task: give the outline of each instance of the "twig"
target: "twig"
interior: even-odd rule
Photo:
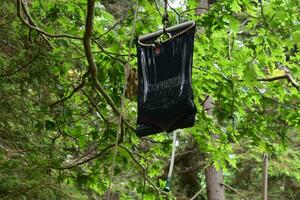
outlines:
[[[31,24],[33,26],[38,28],[37,24],[35,23],[28,10],[27,5],[23,2],[25,1],[21,0],[22,6],[23,9],[25,14],[28,19],[30,25]],[[50,43],[47,37],[43,34],[42,33],[42,37],[46,42],[49,46],[51,50],[53,47],[51,43]],[[29,37],[31,37],[31,31],[29,34]]]
[[[232,60],[232,53],[234,41],[234,35],[232,41],[231,40],[231,36],[232,32],[230,31],[228,34],[228,54],[229,60]]]
[[[90,113],[91,113],[91,109],[88,109],[90,110],[86,110],[88,111],[82,114],[78,116],[81,116],[77,119],[75,119],[67,123],[70,125],[75,123],[78,122],[83,119]]]
[[[270,30],[268,23],[267,25],[266,19],[264,13],[262,2],[262,0],[259,0],[260,8],[262,9],[260,9],[263,20],[264,23],[267,29],[271,31],[271,28]]]
[[[200,9],[207,10],[208,12],[209,8],[203,7],[196,7],[198,8],[194,8],[188,9],[179,13],[179,17],[180,16],[185,13],[190,11],[194,11]]]
[[[141,164],[140,164],[138,160],[134,157],[133,152],[132,152],[128,149],[125,147],[121,145],[120,144],[120,148],[121,148],[127,152],[130,156],[131,158],[134,162],[136,164],[143,170],[141,171],[145,171],[147,169]],[[168,196],[172,196],[172,195],[166,192],[161,190],[153,183],[149,177],[145,174],[145,178],[149,183],[158,193],[162,193]]]
[[[283,79],[287,79],[289,83],[290,82],[292,85],[292,86],[299,90],[300,89],[299,85],[293,78],[288,71],[287,73],[286,71],[286,74],[281,76],[274,77],[268,78],[261,78],[256,80],[259,81],[263,81],[270,82],[279,80]]]
[[[293,78],[290,74],[289,72],[287,73],[286,74],[288,80],[292,85],[293,86],[299,90],[300,89],[299,85]]]
[[[201,168],[203,168],[204,163],[198,162],[200,163],[198,163],[193,166],[185,168],[181,171],[180,172],[181,174],[185,174],[189,172],[197,170],[197,171]]]
[[[121,20],[117,22],[112,26],[104,33],[94,39],[99,39],[110,32],[111,31],[121,22],[123,21]]]
[[[101,150],[102,151],[98,153],[93,156],[89,157],[89,158],[79,162],[76,162],[68,166],[58,168],[52,167],[51,168],[62,170],[70,169],[86,163],[95,159],[99,157],[111,148],[114,147],[114,144],[112,144],[110,145],[105,148]]]
[[[267,78],[258,78],[255,80],[265,82],[270,82],[279,80],[286,79],[292,84],[292,86],[299,90],[300,88],[300,86],[299,85],[291,75],[288,69],[283,69],[285,72],[285,74],[280,76],[273,77]],[[245,80],[240,80],[238,81],[242,82]]]
[[[21,161],[22,159],[25,164],[27,164],[28,163],[24,157],[22,155],[18,147],[14,141],[13,142],[12,141],[13,145],[17,151],[18,154],[21,159]]]
[[[283,76],[279,76],[267,78],[258,78],[257,81],[261,81],[270,82],[279,80],[284,79],[288,78],[287,77],[286,75],[281,75]]]
[[[192,200],[196,199],[198,195],[199,195],[204,191],[205,187],[204,187],[198,191],[190,200]]]
[[[112,26],[104,33],[99,36],[94,38],[95,39],[99,39],[110,32],[111,31],[118,25],[122,23],[124,20],[128,20],[132,15],[129,15],[129,16],[124,19],[125,18],[121,19]]]
[[[4,77],[13,75],[26,68],[34,62],[38,57],[39,56],[35,56],[34,58],[27,63],[16,70],[12,72],[6,72],[2,74],[0,74],[0,77]]]
[[[176,9],[174,9],[167,1],[167,4],[170,8],[177,16],[179,19],[181,17],[180,13],[177,12]]]
[[[129,55],[127,54],[122,54],[108,51],[103,48],[105,47],[101,47],[104,49],[105,53],[117,56],[123,57],[127,57]],[[93,51],[92,53],[98,54],[99,53],[103,53],[102,48],[101,51]],[[136,56],[135,54],[134,56]]]
[[[89,74],[90,72],[88,71],[83,75],[81,83],[76,87],[73,90],[69,95],[60,100],[56,102],[51,104],[50,107],[52,107],[69,99],[85,85],[85,80]]]
[[[111,58],[118,61],[122,64],[126,64],[126,61],[120,59],[116,57],[115,57],[111,55],[116,53],[109,52],[105,50],[102,46],[96,39],[92,39],[93,42],[96,43],[100,50],[105,54]],[[122,56],[124,56],[123,54]]]
[[[148,141],[152,143],[164,144],[168,144],[172,143],[172,140],[158,141],[152,139],[148,137],[143,137],[140,139]]]
[[[96,103],[90,95],[88,95],[86,91],[82,90],[81,90],[83,93],[88,99],[91,103],[94,108],[95,108],[97,112],[105,123],[110,124],[110,123],[104,116],[100,111]]]
[[[155,6],[160,16],[163,18],[163,16],[159,9],[159,7],[156,0],[154,0]]]
[[[250,200],[242,194],[237,190],[230,186],[224,183],[220,183],[220,184],[233,191],[239,195],[241,197],[246,200]]]
[[[55,122],[58,132],[58,134],[53,138],[52,139],[52,144],[55,144],[55,142],[62,134],[63,136],[63,133],[61,129],[59,123],[58,125],[58,121],[55,117]]]

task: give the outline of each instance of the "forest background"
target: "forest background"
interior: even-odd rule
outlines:
[[[211,199],[206,189],[208,178],[224,177],[224,182],[217,184],[221,191],[225,189],[226,199],[245,199],[254,200],[262,198],[264,178],[268,173],[268,200],[300,200],[300,96],[299,92],[300,74],[300,0],[222,0],[216,1],[194,0],[169,0],[168,11],[171,25],[194,19],[197,25],[194,47],[193,72],[193,87],[197,111],[195,127],[182,130],[178,133],[178,144],[170,194],[163,191],[168,170],[172,135],[162,134],[141,138],[135,137],[137,81],[137,66],[135,38],[162,28],[162,16],[164,12],[164,1],[132,0],[71,0],[0,0],[0,200],[25,199],[106,199]],[[213,98],[213,111],[209,115],[202,106],[208,96]],[[208,169],[218,169],[217,176],[209,177]]]

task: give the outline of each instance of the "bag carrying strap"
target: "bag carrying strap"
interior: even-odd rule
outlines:
[[[195,22],[193,21],[188,21],[174,26],[168,27],[164,30],[168,33],[176,32],[179,31],[179,32],[161,43],[167,42],[168,41],[181,35],[185,33],[191,29],[195,26]],[[164,31],[163,29],[162,29],[155,32],[142,36],[141,35],[138,39],[138,44],[142,46],[151,46],[155,47],[157,42],[155,42],[155,39],[165,32]],[[152,41],[149,43],[147,43],[147,41]]]

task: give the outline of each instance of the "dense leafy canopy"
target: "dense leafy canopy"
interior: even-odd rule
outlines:
[[[103,199],[111,186],[111,195],[117,199],[159,199],[167,195],[162,191],[169,163],[168,158],[171,151],[170,135],[161,134],[145,138],[136,138],[134,131],[136,116],[136,62],[134,38],[161,28],[161,15],[163,11],[163,1],[139,0],[138,4],[134,1],[118,1],[108,0],[96,1],[94,13],[86,0],[61,1],[31,0],[0,1],[0,199]],[[270,196],[274,199],[300,199],[300,136],[300,95],[299,91],[300,75],[300,0],[275,0],[263,1],[241,0],[221,0],[201,9],[198,0],[179,1],[169,1],[171,6],[181,2],[179,6],[169,8],[170,25],[194,19],[197,25],[194,50],[193,85],[198,112],[195,127],[180,131],[178,151],[174,176],[172,180],[173,192],[169,197],[190,198],[205,186],[204,169],[212,163],[219,169],[223,169],[226,183],[240,192],[226,191],[228,199],[260,199],[262,157],[265,152],[270,155]],[[214,98],[214,112],[209,116],[201,106],[208,94]],[[115,142],[119,141],[117,154],[114,158]],[[204,190],[197,199],[206,199]]]

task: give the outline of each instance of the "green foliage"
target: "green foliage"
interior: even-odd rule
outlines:
[[[299,1],[289,0],[253,1],[247,0],[221,0],[211,5],[209,10],[197,16],[195,10],[200,3],[196,0],[187,0],[174,11],[169,9],[170,24],[188,20],[195,20],[197,25],[194,50],[193,87],[198,112],[195,127],[180,131],[178,154],[187,155],[176,162],[173,191],[168,198],[191,197],[205,185],[204,176],[205,167],[212,163],[219,169],[223,169],[226,183],[237,189],[250,199],[259,199],[260,195],[252,191],[260,191],[262,154],[266,152],[270,155],[270,191],[277,192],[271,199],[299,199],[300,170],[299,137],[300,111],[299,104],[300,60]],[[90,76],[83,78],[89,68],[82,40],[68,37],[49,37],[29,28],[18,19],[15,1],[0,1],[0,199],[102,199],[107,195],[114,153],[113,148],[119,128],[118,117],[101,93]],[[166,134],[155,135],[145,139],[137,138],[131,128],[122,122],[122,141],[119,145],[112,185],[112,196],[121,199],[163,199],[166,195],[160,190],[164,187],[171,149],[170,136]],[[117,106],[121,107],[125,73],[124,66],[127,62],[135,1],[96,1],[92,46],[92,50],[98,70],[96,75],[98,81]],[[87,0],[58,1],[32,0],[27,2],[27,8],[34,22],[39,29],[54,35],[65,34],[82,38],[84,34]],[[163,1],[157,0],[158,11],[153,1],[140,0],[134,37],[162,28],[160,12],[163,13]],[[127,122],[134,125],[136,120],[136,98],[124,99],[124,117]],[[214,98],[214,112],[209,116],[201,106],[207,94]],[[132,46],[129,66],[133,75],[127,83],[134,86],[136,66],[135,48]],[[237,194],[228,191],[228,199],[240,199]],[[23,11],[26,22],[31,23]],[[201,194],[198,199],[205,199],[205,195]]]

